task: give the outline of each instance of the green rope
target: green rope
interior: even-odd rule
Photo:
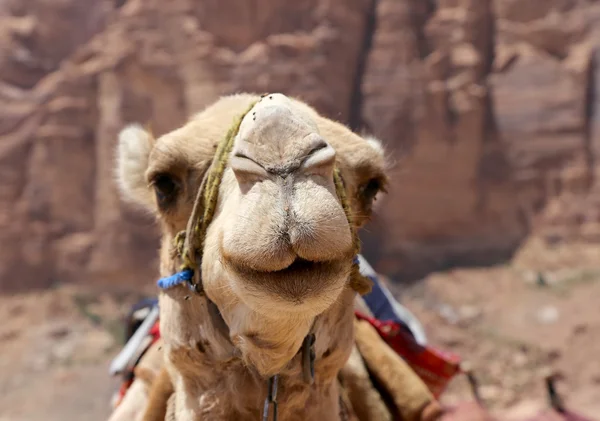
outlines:
[[[343,180],[340,170],[336,167],[334,170],[334,182],[337,196],[340,200],[342,206],[349,224],[351,232],[353,245],[353,253],[356,257],[360,252],[360,240],[358,235],[358,231],[354,223],[348,198],[347,198]],[[371,291],[373,283],[370,279],[364,276],[360,272],[360,267],[358,262],[354,262],[351,271],[349,282],[352,289],[361,295],[367,294]]]
[[[177,252],[183,261],[182,270],[189,269],[197,269],[198,274],[200,268],[197,268],[196,262],[201,261],[204,243],[208,227],[211,222],[215,212],[218,199],[219,188],[227,163],[228,157],[232,149],[235,137],[237,134],[242,121],[245,116],[255,105],[258,101],[252,102],[244,113],[235,118],[234,122],[223,139],[218,145],[212,162],[202,186],[196,199],[197,203],[195,205],[200,211],[193,225],[192,234],[193,238],[190,238],[186,243],[187,231],[181,231],[176,235],[174,240]],[[197,281],[197,287],[201,286],[201,282]]]

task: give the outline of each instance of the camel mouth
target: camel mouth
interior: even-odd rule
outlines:
[[[322,311],[336,300],[347,281],[350,271],[352,261],[348,259],[316,262],[297,257],[290,265],[283,269],[275,271],[263,271],[252,269],[229,260],[224,260],[224,266],[231,276],[234,288],[242,300],[260,312],[269,310],[294,311],[302,312],[318,308]],[[268,296],[268,305],[265,304]]]
[[[309,277],[322,272],[331,266],[335,262],[322,261],[318,262],[296,257],[290,264],[282,269],[276,270],[263,270],[252,268],[242,264],[239,264],[229,259],[225,262],[227,267],[245,278],[250,278],[261,277],[268,278],[274,282],[282,282],[299,277]]]
[[[272,273],[280,274],[284,276],[290,275],[297,272],[303,272],[307,273],[313,270],[318,269],[318,265],[324,262],[316,262],[305,259],[297,257],[288,266],[282,269],[274,271],[266,271],[254,270],[255,272],[260,273]]]

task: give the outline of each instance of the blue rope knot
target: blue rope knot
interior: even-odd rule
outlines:
[[[193,278],[194,271],[191,269],[185,269],[181,271],[169,276],[162,278],[157,281],[157,286],[161,289],[168,289],[180,284],[186,282],[190,283]]]

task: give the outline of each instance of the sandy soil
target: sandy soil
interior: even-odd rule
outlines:
[[[510,265],[479,269],[463,269],[433,274],[415,285],[395,288],[403,303],[421,319],[432,344],[457,353],[471,363],[480,384],[479,391],[487,407],[502,420],[521,419],[547,406],[542,375],[547,368],[559,370],[563,377],[558,386],[569,407],[580,413],[600,420],[600,365],[597,359],[600,354],[600,268],[589,264],[554,265],[558,261],[550,256],[548,261],[537,261],[528,257],[518,259]],[[109,414],[111,396],[119,383],[108,376],[108,364],[121,345],[122,333],[121,318],[140,294],[110,293],[78,287],[68,286],[42,292],[0,297],[0,316],[3,322],[0,328],[0,421],[79,421],[84,414],[87,420],[104,420]],[[473,399],[465,379],[459,376],[452,382],[442,400],[450,405],[459,401]]]
[[[83,288],[61,287],[53,290],[10,296],[0,297],[0,317],[3,322],[0,328],[0,421],[61,421],[80,420],[83,414],[89,420],[105,420],[110,412],[110,399],[118,384],[117,379],[109,378],[108,367],[111,357],[115,355],[122,343],[122,317],[138,296],[133,294],[109,294]]]
[[[554,249],[543,249],[534,243],[526,245],[510,264],[491,268],[455,270],[433,274],[416,284],[406,288],[396,287],[395,292],[423,323],[432,344],[457,353],[472,366],[479,383],[479,392],[486,406],[502,420],[523,419],[548,406],[543,378],[550,370],[561,376],[556,387],[569,408],[581,414],[600,420],[600,319],[600,248],[587,246],[558,247]],[[464,376],[459,376],[452,383],[442,399],[449,404],[462,400],[472,400],[473,396]]]
[[[600,364],[596,361],[600,351],[600,309],[597,298],[600,294],[600,273],[574,273],[552,285],[541,286],[536,283],[536,276],[521,273],[510,268],[501,267],[481,270],[460,270],[430,276],[423,283],[404,294],[404,302],[425,325],[430,341],[441,348],[456,352],[471,364],[479,384],[480,395],[488,407],[505,418],[527,415],[547,406],[543,375],[552,369],[563,377],[558,383],[558,389],[569,407],[591,417],[600,415]],[[444,396],[444,402],[449,403],[473,398],[466,379],[462,376],[455,379]]]

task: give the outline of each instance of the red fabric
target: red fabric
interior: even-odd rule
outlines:
[[[123,381],[119,389],[116,401],[114,405],[115,408],[121,403],[127,391],[133,382],[133,378],[130,379],[126,381]]]
[[[160,325],[159,320],[157,320],[150,330],[149,333],[149,334],[153,336],[153,339],[152,344],[154,344],[160,337]]]
[[[442,351],[430,346],[423,347],[416,342],[411,335],[406,332],[400,324],[390,321],[381,321],[367,316],[358,311],[355,311],[356,318],[369,322],[374,327],[385,342],[399,355],[405,360],[428,387],[437,399],[445,389],[452,378],[460,372],[460,357],[454,354]]]

